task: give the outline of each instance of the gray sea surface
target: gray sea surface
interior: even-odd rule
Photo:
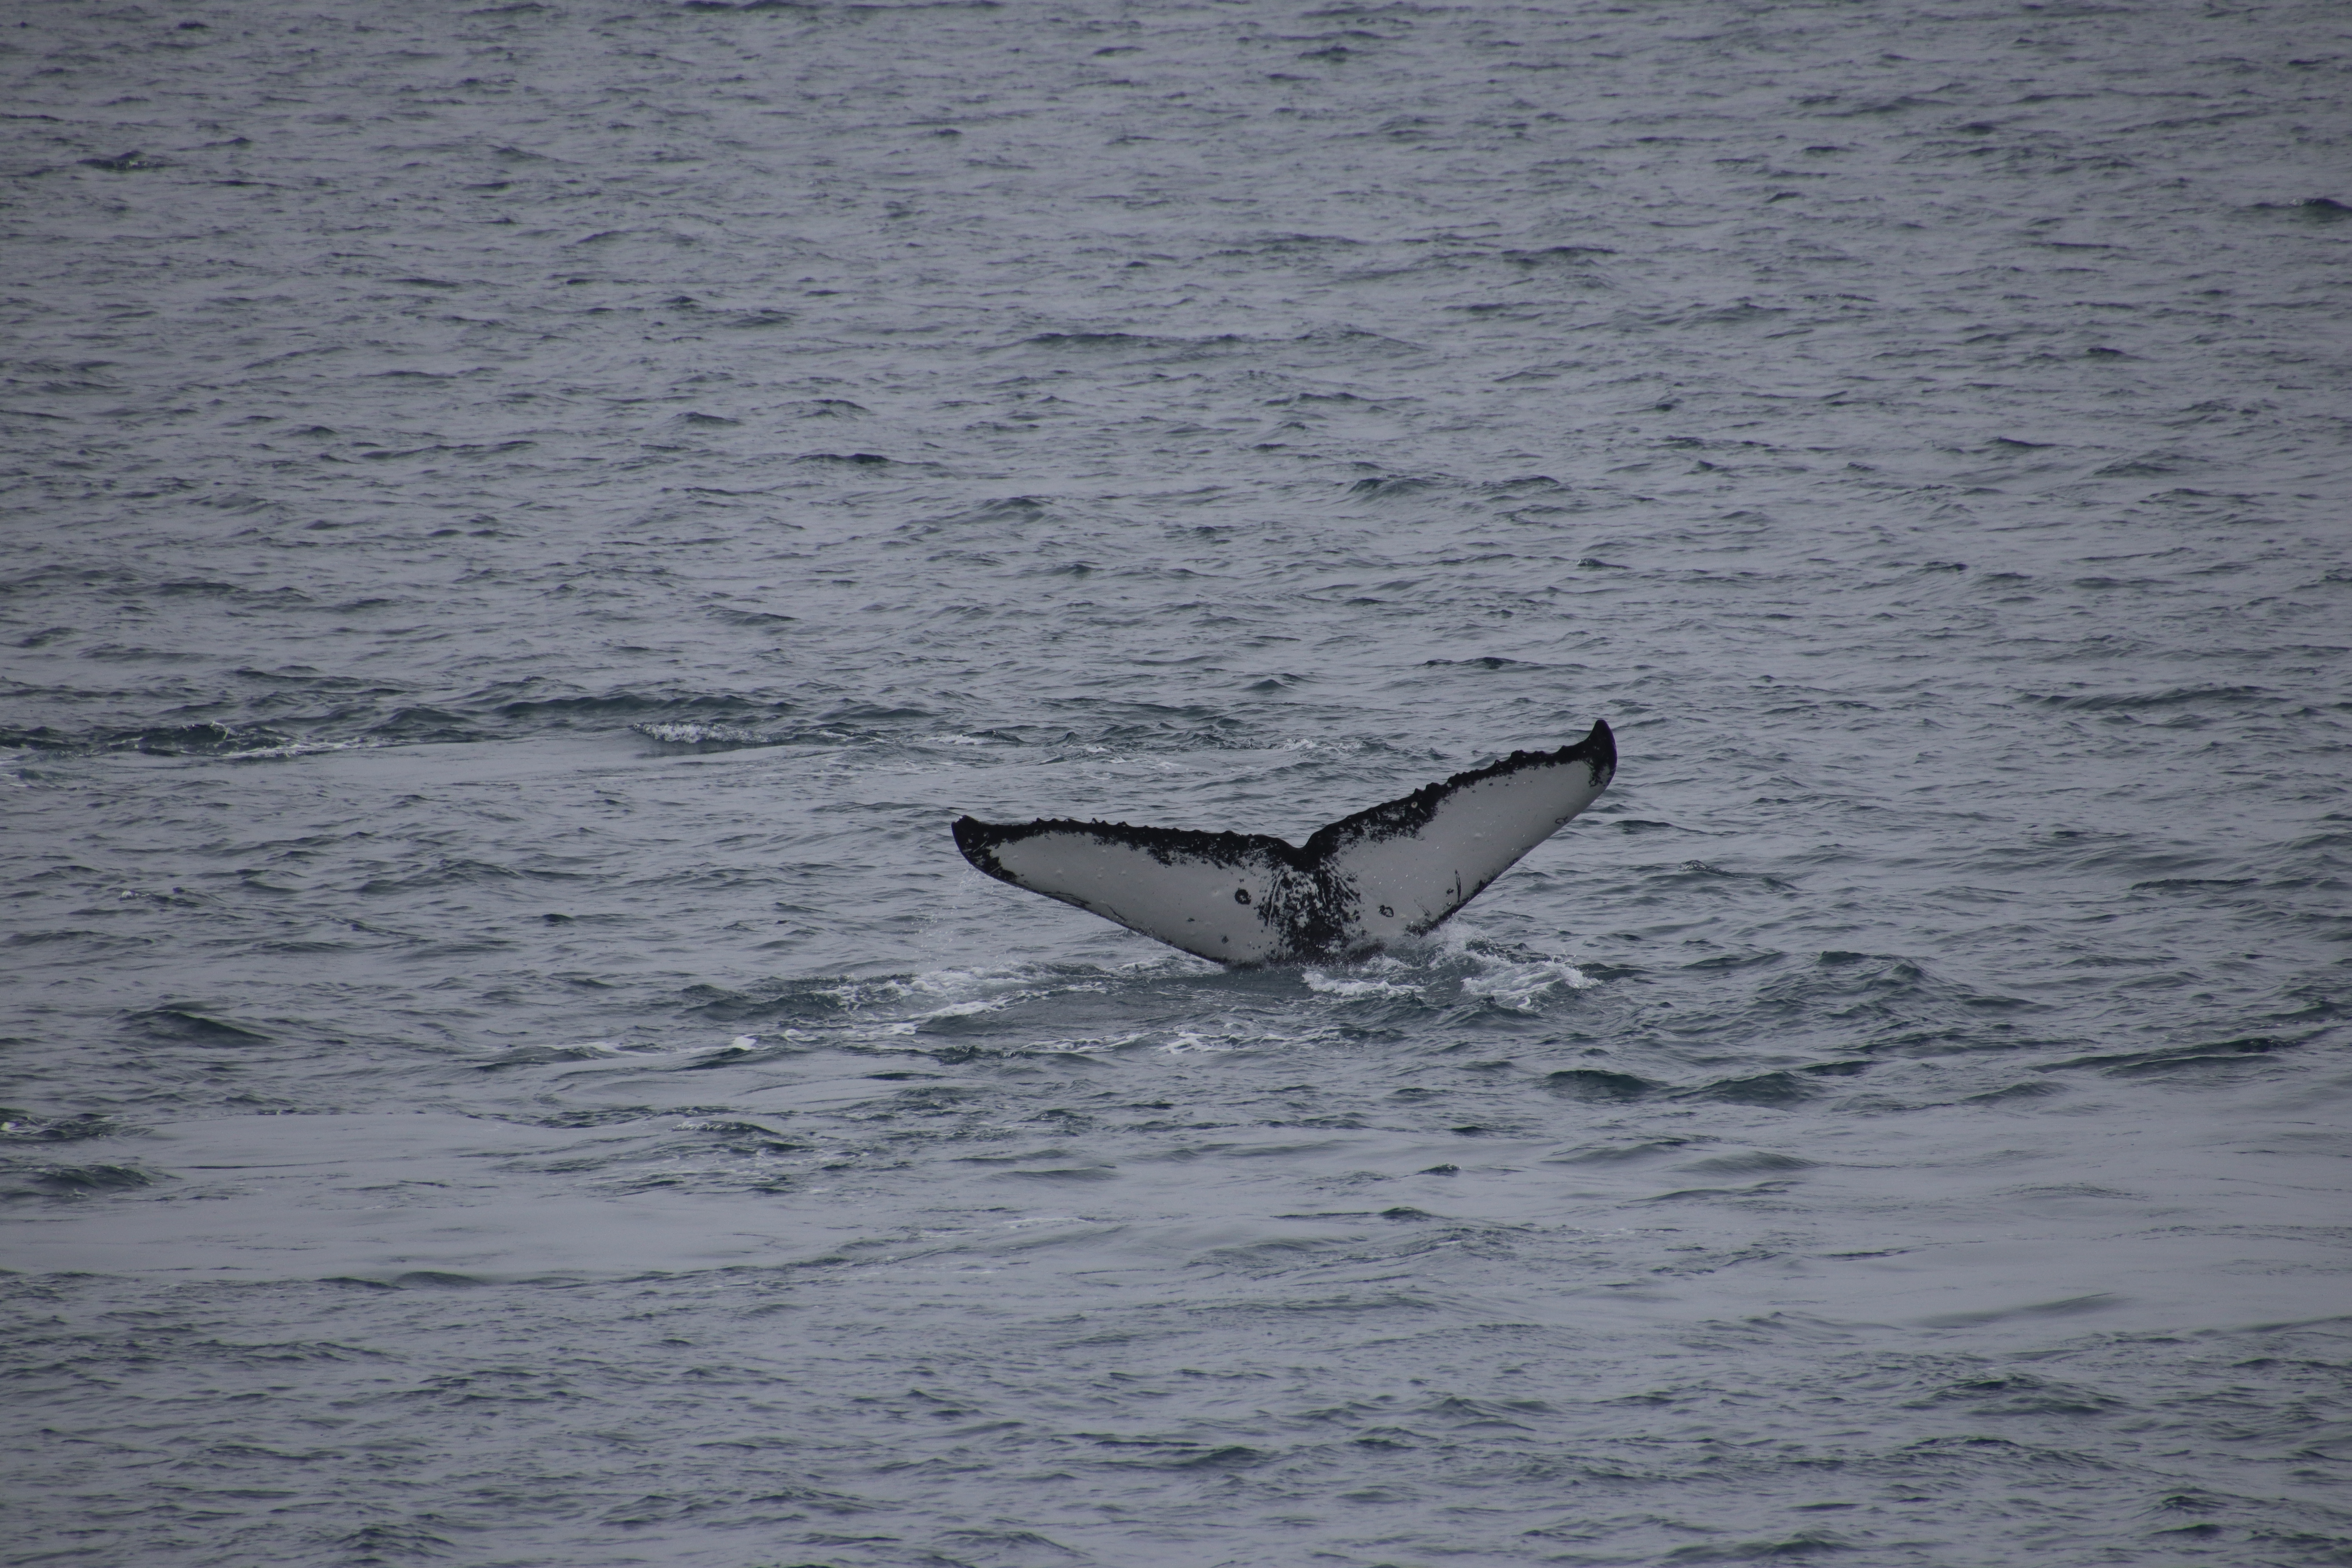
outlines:
[[[0,13],[0,1198],[7,1564],[1115,1568],[1836,1562],[1871,1568],[2352,1563],[2352,10],[2326,1],[924,5],[18,0]],[[1227,972],[971,870],[948,823],[1065,816],[1288,836],[1521,748],[1563,745],[1601,717],[1624,758],[1610,793],[1423,943],[1363,962]]]

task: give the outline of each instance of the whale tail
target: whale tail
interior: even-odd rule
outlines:
[[[1199,956],[1237,965],[1360,956],[1434,928],[1597,798],[1612,778],[1618,761],[1613,733],[1598,721],[1583,740],[1550,752],[1523,752],[1330,823],[1297,848],[1273,836],[1212,833],[1061,818],[1003,826],[963,816],[951,827],[958,847],[971,864],[992,878],[1064,901]]]

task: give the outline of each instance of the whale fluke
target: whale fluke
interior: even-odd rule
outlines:
[[[1522,752],[1327,825],[1298,848],[1277,837],[1053,819],[1005,826],[961,816],[951,829],[964,858],[990,877],[1068,903],[1199,956],[1237,965],[1364,956],[1402,937],[1428,932],[1597,798],[1614,774],[1617,759],[1612,732],[1603,721],[1580,741],[1550,752]]]

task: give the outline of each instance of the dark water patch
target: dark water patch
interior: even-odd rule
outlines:
[[[1911,1409],[1958,1405],[1984,1416],[2100,1416],[2131,1409],[2128,1402],[2084,1387],[2015,1373],[1949,1384],[1906,1405]],[[2085,1298],[2066,1303],[2053,1303],[2037,1310],[2046,1314],[2054,1309],[2062,1313],[2096,1309],[2084,1304],[2099,1299]]]
[[[761,718],[790,710],[790,702],[706,694],[653,694],[619,690],[603,694],[512,700],[499,703],[490,710],[502,719],[542,728],[570,728],[578,721],[608,718],[629,721],[629,728],[654,721],[688,722],[699,720],[718,722]]]
[[[368,725],[362,732],[368,739],[381,742],[408,744],[475,742],[488,737],[468,719],[438,708],[420,705],[401,708]]]
[[[209,1012],[184,1005],[168,1005],[123,1015],[126,1022],[141,1032],[154,1038],[219,1047],[241,1047],[271,1043],[273,1037],[256,1027],[212,1016]]]
[[[326,673],[306,666],[292,666],[271,669],[240,668],[230,672],[239,679],[268,686],[275,697],[282,688],[356,697],[381,697],[396,695],[406,689],[405,686],[358,677]]]
[[[689,1014],[729,1023],[751,1019],[831,1021],[859,1008],[897,1003],[909,994],[912,976],[899,975],[853,981],[845,978],[818,978],[773,981],[741,992],[700,983],[688,988],[680,995]]]
[[[1034,1531],[1023,1530],[958,1529],[942,1531],[937,1539],[945,1550],[940,1556],[925,1555],[931,1561],[978,1561],[1005,1564],[1007,1568],[1027,1568],[1027,1564],[1042,1563],[1060,1563],[1087,1561],[1088,1555]]]
[[[1198,1444],[1149,1440],[1114,1443],[1108,1439],[1097,1439],[1109,1446],[1159,1450],[1149,1458],[1128,1462],[1149,1468],[1181,1471],[1234,1471],[1255,1468],[1274,1461],[1278,1457],[1244,1445],[1232,1444],[1213,1447]]]
[[[760,1061],[796,1054],[787,1047],[772,1047],[765,1051],[745,1046],[731,1046],[711,1051],[678,1066],[675,1071],[708,1071],[752,1065]]]
[[[525,438],[500,442],[475,443],[432,443],[409,447],[362,450],[356,454],[362,461],[388,462],[442,455],[476,458],[495,458],[530,449],[537,444]]]
[[[1497,258],[1516,267],[1530,270],[1550,267],[1590,268],[1599,258],[1619,254],[1613,247],[1597,246],[1557,245],[1536,249],[1519,250],[1506,250],[1495,253]]]
[[[66,626],[57,626],[38,629],[11,640],[7,646],[28,649],[43,647],[80,634],[81,628]]]
[[[2093,1068],[2110,1077],[2140,1077],[2208,1068],[2248,1065],[2306,1045],[2319,1036],[2315,1033],[2295,1037],[2259,1036],[2142,1052],[2086,1056],[2041,1065],[2036,1070],[2053,1071]]]
[[[1546,1075],[1540,1082],[1549,1092],[1569,1099],[1601,1103],[1636,1100],[1661,1091],[1665,1086],[1629,1073],[1587,1068],[1558,1070]]]
[[[2017,1043],[2009,1017],[2040,1010],[2043,1005],[1970,989],[1938,977],[1916,960],[1899,955],[1827,950],[1805,969],[1780,973],[1758,990],[1757,1002],[1793,1019],[1818,1020],[1845,1041],[1864,1034],[1864,1050],[1926,1055],[1957,1051],[2013,1048]]]
[[[1942,1314],[1918,1320],[1925,1326],[1941,1328],[1966,1328],[2018,1319],[2068,1318],[2112,1310],[2124,1304],[2123,1299],[2112,1292],[2097,1292],[2014,1307],[1975,1311]]]
[[[817,721],[828,725],[864,724],[881,724],[931,721],[938,716],[930,710],[916,705],[866,702],[850,702],[836,705],[824,710]]]
[[[2250,686],[2180,687],[2146,693],[2092,693],[2063,695],[2021,693],[2021,700],[2060,710],[2106,711],[2127,711],[2202,704],[2240,704],[2269,699],[2272,694],[2263,688]]]
[[[80,165],[119,174],[153,171],[176,166],[170,161],[135,149],[113,155],[85,158],[78,161]]]
[[[1717,1156],[1703,1159],[1676,1167],[1681,1171],[1731,1174],[1787,1173],[1814,1168],[1816,1163],[1795,1156],[1761,1151],[1743,1154]]]
[[[516,881],[576,881],[588,879],[587,873],[537,867],[517,867],[467,858],[441,858],[425,867],[398,874],[368,878],[355,890],[365,897],[404,894],[454,888],[479,887]]]
[[[1700,889],[1710,893],[1735,894],[1755,891],[1793,896],[1798,889],[1792,881],[1771,873],[1728,869],[1694,858],[1671,868],[1654,868],[1649,870],[1646,879],[1651,885],[1681,889]]]
[[[1179,352],[1196,346],[1185,341],[1120,331],[1048,331],[1024,338],[1017,346],[1057,352],[1089,353]]]
[[[2031,1101],[2063,1092],[2062,1087],[2047,1081],[2018,1084],[1966,1097],[1960,1103],[1978,1105],[1994,1105]]]
[[[614,1053],[614,1047],[602,1045],[582,1045],[568,1047],[528,1046],[510,1048],[492,1060],[477,1064],[476,1071],[495,1072],[517,1068],[534,1067],[572,1062],[610,1060]]]
[[[21,1141],[31,1142],[75,1142],[95,1138],[121,1136],[133,1130],[113,1118],[95,1112],[82,1112],[71,1116],[47,1118],[29,1111],[0,1106],[0,1142]]]
[[[1410,1412],[1417,1418],[1444,1422],[1458,1429],[1500,1429],[1527,1430],[1529,1418],[1554,1414],[1553,1406],[1540,1399],[1484,1399],[1451,1394],[1430,1402]]]
[[[13,949],[37,949],[57,944],[71,944],[102,948],[107,947],[145,945],[145,939],[126,939],[114,933],[85,929],[69,929],[61,930],[18,931],[10,934],[1,945]]]
[[[295,735],[264,725],[239,726],[208,721],[200,723],[123,728],[106,728],[79,732],[66,731],[46,726],[20,729],[0,726],[0,746],[19,747],[58,755],[81,755],[124,751],[157,756],[226,757],[275,751],[295,743]]]
[[[204,663],[205,655],[194,651],[142,645],[110,642],[91,646],[80,650],[78,657],[89,660],[131,667],[184,667]]]
[[[1679,1189],[1654,1195],[1639,1201],[1653,1204],[1664,1204],[1717,1198],[1738,1199],[1770,1197],[1787,1191],[1793,1184],[1790,1180],[1764,1181],[1744,1188],[1717,1188],[1707,1187]]]
[[[1265,400],[1265,407],[1311,407],[1321,405],[1355,405],[1370,408],[1381,406],[1391,400],[1365,396],[1345,391],[1297,393]]]
[[[363,1526],[338,1539],[333,1544],[354,1563],[364,1564],[393,1563],[436,1559],[458,1551],[457,1542],[422,1524],[407,1524],[382,1521]]]
[[[1831,1531],[1803,1531],[1783,1537],[1685,1546],[1667,1551],[1659,1561],[1669,1563],[1769,1563],[1807,1560],[1857,1550],[1856,1544]]]
[[[707,613],[722,623],[747,630],[772,632],[799,624],[798,617],[776,612],[742,610],[724,607],[713,607]]]
[[[1817,1095],[1817,1086],[1801,1075],[1785,1070],[1743,1078],[1725,1079],[1682,1091],[1678,1098],[1696,1100],[1778,1108],[1792,1107]]]
[[[1657,1158],[1683,1152],[1704,1141],[1682,1138],[1668,1138],[1644,1141],[1628,1144],[1601,1145],[1547,1159],[1546,1163],[1610,1165]]]
[[[669,1117],[722,1116],[728,1108],[692,1105],[664,1108],[638,1105],[621,1107],[585,1108],[540,1112],[515,1112],[499,1114],[495,1119],[526,1125],[562,1129],[582,1129],[622,1124]],[[610,1053],[599,1052],[600,1057]]]
[[[2262,1016],[2268,1021],[2278,1023],[2317,1023],[2344,1016],[2352,1008],[2324,995],[2315,995],[2303,1001],[2303,1005],[2289,1011],[2273,1012]]]
[[[2327,226],[2352,218],[2352,205],[2329,196],[2315,196],[2290,203],[2256,202],[2245,210],[2267,216],[2280,215],[2303,223]]]
[[[1349,484],[1346,493],[1351,500],[1383,502],[1419,500],[1437,492],[1453,488],[1449,481],[1404,476],[1389,476],[1358,479]]]
[[[32,1191],[53,1196],[82,1197],[136,1191],[152,1185],[158,1178],[135,1167],[117,1164],[97,1164],[79,1167],[58,1167],[37,1172],[23,1179]]]
[[[1693,962],[1681,967],[1686,972],[1727,972],[1776,965],[1789,956],[1776,950],[1721,954]],[[1645,823],[1636,824],[1620,822],[1619,826],[1663,827],[1669,825]]]

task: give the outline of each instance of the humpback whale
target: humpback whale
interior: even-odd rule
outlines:
[[[1397,939],[1432,931],[1599,796],[1614,774],[1617,758],[1612,730],[1598,721],[1584,739],[1549,752],[1522,752],[1327,825],[1298,847],[1273,836],[1183,830],[1066,818],[999,825],[963,816],[951,826],[955,843],[970,864],[992,878],[1064,901],[1196,955],[1236,966],[1369,956]]]

